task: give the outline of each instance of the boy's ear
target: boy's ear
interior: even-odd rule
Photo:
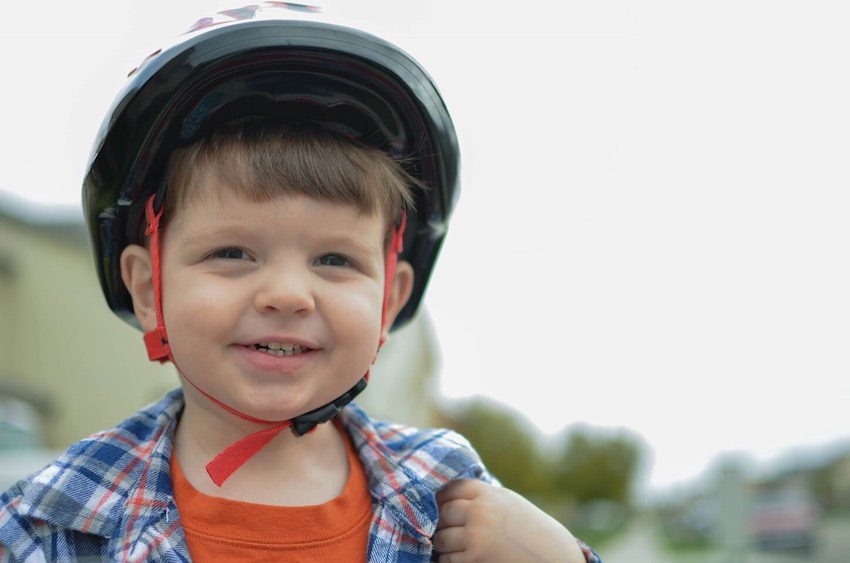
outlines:
[[[390,287],[390,294],[387,302],[386,321],[382,334],[383,340],[388,337],[389,330],[398,314],[407,302],[410,297],[413,288],[414,274],[413,268],[408,262],[399,260],[397,264],[393,281]]]
[[[144,332],[148,332],[156,328],[157,321],[153,285],[151,259],[149,251],[141,246],[133,244],[126,247],[122,252],[120,262],[122,279],[130,294],[133,302],[134,312]]]

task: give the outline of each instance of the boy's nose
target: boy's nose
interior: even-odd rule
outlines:
[[[315,299],[305,273],[300,273],[291,269],[276,269],[267,273],[255,295],[254,300],[256,310],[261,313],[272,312],[305,315],[311,313],[315,308]]]

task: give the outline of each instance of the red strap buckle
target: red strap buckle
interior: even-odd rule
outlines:
[[[144,341],[150,361],[158,361],[162,364],[170,360],[170,348],[164,333],[160,326],[144,335]]]

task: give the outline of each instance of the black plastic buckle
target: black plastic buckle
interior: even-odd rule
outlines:
[[[363,377],[349,390],[332,402],[323,406],[291,419],[291,431],[297,436],[302,436],[310,432],[319,424],[327,422],[336,416],[344,406],[351,402],[354,398],[366,388],[367,384],[366,378]]]

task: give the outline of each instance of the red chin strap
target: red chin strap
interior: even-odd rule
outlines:
[[[150,361],[164,363],[170,361],[184,379],[202,395],[221,408],[247,421],[272,426],[248,435],[227,447],[206,465],[206,469],[212,481],[219,487],[240,467],[264,447],[285,428],[291,428],[295,435],[300,436],[313,431],[317,425],[328,421],[365,388],[369,377],[369,371],[348,391],[332,402],[290,420],[278,421],[265,420],[253,417],[226,404],[207,393],[199,387],[181,371],[174,358],[170,347],[163,317],[161,291],[160,222],[164,210],[154,211],[154,194],[146,202],[145,211],[147,224],[145,235],[149,237],[153,288],[157,322],[157,327],[143,336]],[[403,248],[403,237],[407,216],[403,213],[398,227],[393,229],[385,265],[385,285],[383,298],[381,335],[378,350],[386,340],[384,333],[387,326],[387,309],[393,280],[399,255]],[[373,362],[377,359],[377,351]]]

